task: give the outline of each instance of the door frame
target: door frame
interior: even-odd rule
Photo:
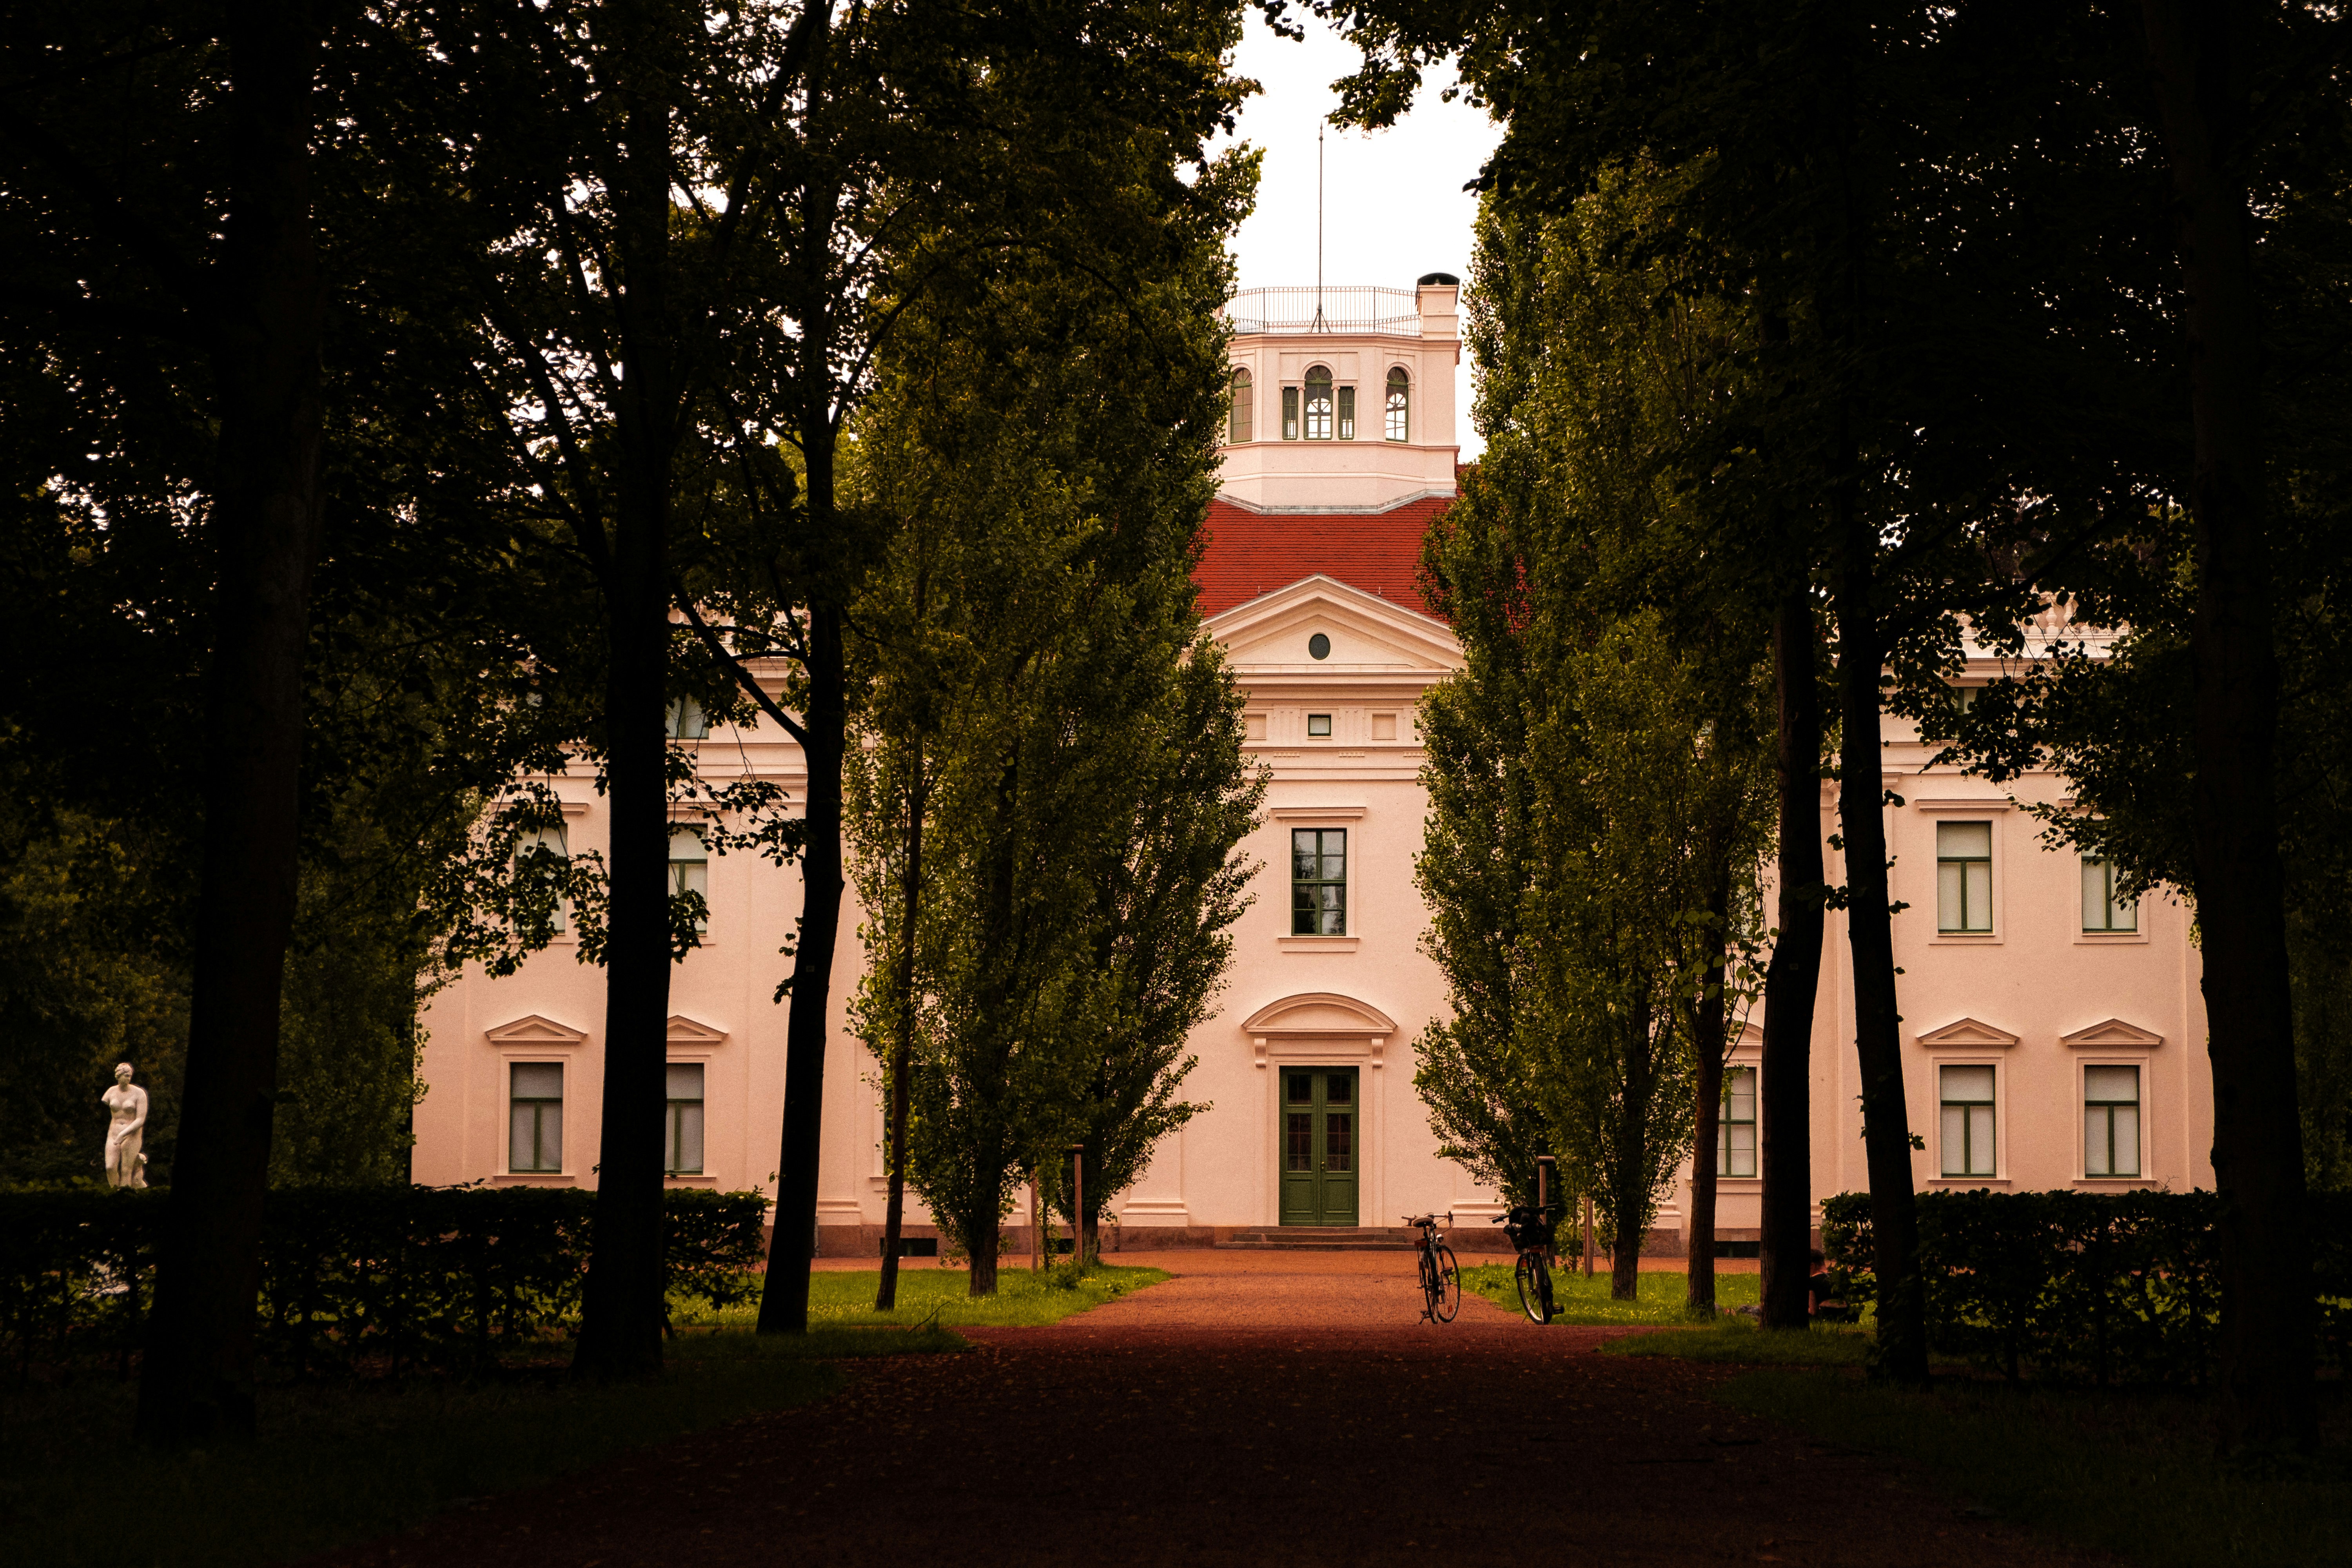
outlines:
[[[1385,1129],[1384,1047],[1399,1031],[1394,1022],[1381,1011],[1354,998],[1333,992],[1295,994],[1261,1007],[1242,1025],[1258,1069],[1261,1151],[1257,1163],[1262,1225],[1281,1226],[1280,1164],[1282,1153],[1281,1068],[1358,1068],[1358,1225],[1375,1226],[1387,1209],[1381,1132]]]
[[[1318,1176],[1326,1174],[1319,1166],[1328,1149],[1325,1119],[1335,1111],[1350,1117],[1351,1158],[1348,1175],[1352,1178],[1354,1226],[1361,1227],[1365,1223],[1366,1163],[1364,1129],[1369,1117],[1365,1089],[1368,1074],[1360,1063],[1323,1060],[1287,1062],[1273,1069],[1276,1117],[1276,1226],[1283,1228],[1290,1223],[1284,1218],[1283,1189],[1288,1183],[1287,1119],[1299,1111],[1299,1104],[1287,1098],[1286,1083],[1292,1073],[1313,1074],[1323,1080],[1311,1102],[1315,1122],[1314,1147]],[[1326,1098],[1330,1075],[1344,1074],[1352,1087],[1352,1099],[1335,1107]],[[1329,1225],[1329,1221],[1319,1218],[1299,1223],[1310,1226]],[[1314,1184],[1319,1194],[1323,1184],[1318,1180]]]

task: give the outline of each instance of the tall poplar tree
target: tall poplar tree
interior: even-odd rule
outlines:
[[[994,1290],[997,1236],[1016,1171],[1056,1164],[1066,1143],[1090,1144],[1089,1211],[1132,1180],[1157,1138],[1184,1120],[1182,1043],[1214,993],[1246,874],[1232,859],[1262,789],[1244,766],[1237,692],[1215,647],[1202,640],[1189,571],[1213,484],[1225,370],[1215,309],[1229,286],[1221,244],[1254,179],[1254,160],[1230,154],[1159,207],[1137,205],[1115,281],[1062,269],[1050,251],[999,266],[971,297],[913,313],[860,434],[860,504],[900,522],[856,620],[874,640],[873,742],[855,792],[865,881],[884,914],[867,925],[870,964],[858,1015],[880,1052],[911,1042],[907,1173],[944,1230],[971,1255],[974,1294]],[[921,746],[925,784],[917,918],[904,919],[913,752]],[[1167,153],[1139,137],[1127,154],[1148,175]]]

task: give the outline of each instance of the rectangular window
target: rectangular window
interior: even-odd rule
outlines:
[[[1344,441],[1355,439],[1356,390],[1352,385],[1339,387],[1337,392],[1338,405],[1338,438]]]
[[[1727,1069],[1724,1080],[1724,1099],[1717,1142],[1717,1175],[1751,1178],[1757,1174],[1757,1105],[1756,1069],[1739,1066]]]
[[[1293,385],[1282,387],[1281,395],[1282,417],[1282,439],[1286,441],[1299,439],[1299,387]]]
[[[1991,914],[1992,868],[1990,823],[1948,822],[1937,825],[1937,891],[1938,930],[1945,932],[1988,933],[1992,930]]]
[[[561,1063],[515,1063],[510,1065],[510,1139],[509,1170],[514,1173],[558,1173],[562,1167],[562,1140],[563,1068]]]
[[[708,931],[707,854],[701,830],[698,827],[681,826],[672,828],[669,840],[668,863],[673,897],[691,892],[704,898],[704,909],[696,924],[697,932]]]
[[[1332,732],[1332,715],[1326,713],[1311,713],[1307,716],[1307,733],[1311,738],[1328,738]]]
[[[2084,1069],[2084,1173],[2089,1177],[2137,1177],[2141,1171],[2139,1068],[2136,1067],[2089,1067]]]
[[[559,826],[525,832],[518,837],[515,853],[518,879],[532,879],[550,883],[560,878],[568,863],[568,847],[565,827]],[[550,912],[550,930],[557,935],[567,931],[567,904],[559,893],[554,899]]]
[[[669,738],[675,740],[700,740],[708,737],[708,720],[698,702],[690,697],[669,703],[666,716],[667,731]]]
[[[1293,831],[1293,934],[1304,936],[1340,936],[1346,934],[1346,829],[1306,829]]]
[[[2083,930],[2086,932],[2131,932],[2137,930],[2137,900],[2117,897],[2115,866],[2107,859],[2086,857],[2082,859],[2082,902]]]
[[[703,1171],[704,1116],[704,1065],[674,1063],[667,1067],[667,1089],[666,1172],[674,1174],[698,1174]]]
[[[1941,1123],[1941,1170],[1944,1176],[1993,1176],[1995,1173],[1995,1144],[1994,1068],[1990,1066],[1942,1068],[1939,1072]]]
[[[1254,440],[1254,379],[1247,369],[1236,369],[1231,381],[1228,444],[1244,444]]]

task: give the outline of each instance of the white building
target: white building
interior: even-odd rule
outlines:
[[[1410,1211],[1454,1209],[1468,1241],[1496,1202],[1442,1159],[1412,1088],[1414,1037],[1446,1007],[1412,873],[1426,812],[1413,721],[1418,696],[1461,667],[1459,647],[1414,587],[1423,532],[1455,493],[1456,282],[1433,273],[1415,289],[1255,290],[1235,300],[1232,435],[1198,580],[1208,621],[1246,691],[1249,745],[1273,770],[1266,816],[1243,851],[1264,867],[1255,903],[1239,923],[1222,1010],[1195,1034],[1187,1097],[1213,1106],[1171,1137],[1118,1208],[1129,1242],[1202,1243],[1293,1226],[1385,1226]],[[1907,1092],[1920,1185],[2016,1189],[2210,1186],[2210,1099],[2198,974],[2184,909],[2163,901],[2120,907],[2090,892],[2101,868],[2045,847],[2008,794],[1945,768],[1922,772],[1930,751],[1890,721],[1885,781],[1906,803],[1886,811],[1894,874]],[[601,1069],[603,978],[559,942],[504,981],[470,973],[432,1003],[414,1168],[417,1181],[593,1185]],[[707,865],[709,932],[673,976],[671,1130],[677,1184],[773,1190],[783,1090],[784,1010],[771,1001],[787,965],[773,949],[798,910],[798,875],[740,855]],[[876,1064],[845,1026],[864,956],[846,935],[835,967],[818,1221],[825,1252],[872,1252],[884,1216],[883,1111]],[[1815,1197],[1865,1185],[1843,923],[1832,915],[1812,1047]],[[1733,1100],[1722,1149],[1718,1237],[1736,1246],[1757,1236],[1754,1072],[1759,1038],[1752,1022],[1733,1060]],[[698,744],[800,795],[800,756],[780,734],[714,734]],[[601,844],[603,806],[586,778],[557,778],[572,848]],[[1688,1205],[1678,1181],[1652,1244],[1678,1249]],[[2018,799],[2060,801],[2063,781],[2042,773],[2019,781]],[[1823,834],[1834,831],[1834,793],[1824,787]]]

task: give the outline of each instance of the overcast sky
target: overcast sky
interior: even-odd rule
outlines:
[[[1426,271],[1444,271],[1466,277],[1476,199],[1462,188],[1477,172],[1501,134],[1482,111],[1437,99],[1453,77],[1432,73],[1410,116],[1391,130],[1371,133],[1325,129],[1323,204],[1324,281],[1328,285],[1368,285],[1408,289]],[[1246,101],[1240,117],[1239,138],[1265,151],[1257,205],[1234,238],[1240,287],[1312,286],[1316,279],[1317,128],[1338,101],[1328,84],[1356,68],[1357,54],[1334,33],[1307,16],[1307,38],[1297,44],[1274,36],[1253,8],[1236,62],[1237,74],[1260,81],[1264,91]],[[1470,368],[1466,355],[1457,373],[1458,439],[1466,461],[1482,447],[1469,423]]]

